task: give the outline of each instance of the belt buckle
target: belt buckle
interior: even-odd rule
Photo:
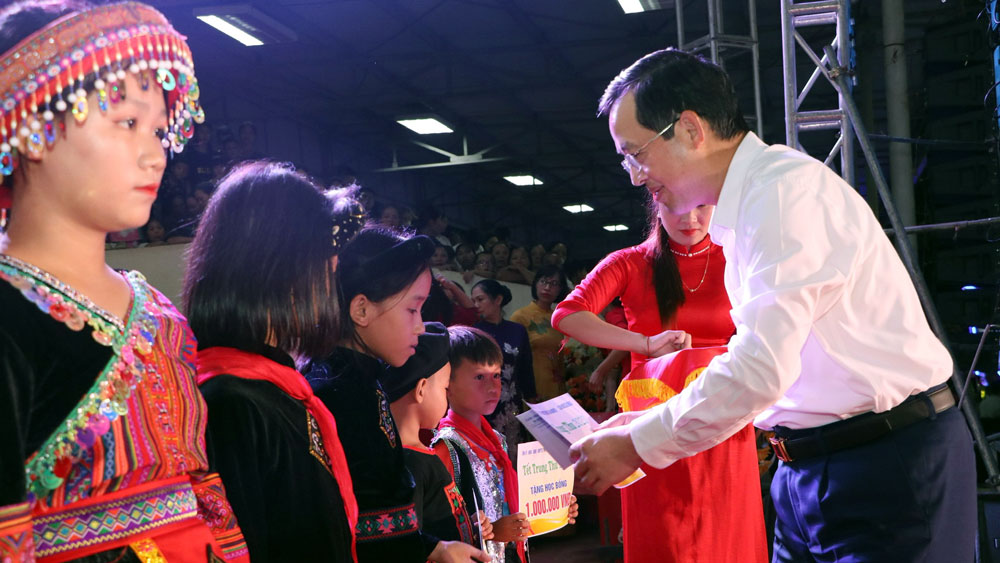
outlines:
[[[791,457],[788,453],[785,444],[786,438],[782,437],[771,436],[768,439],[777,458],[782,461],[787,463],[793,461]]]

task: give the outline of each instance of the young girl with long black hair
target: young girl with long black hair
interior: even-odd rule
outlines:
[[[315,560],[342,562],[355,561],[353,531],[357,518],[357,506],[335,419],[296,369],[295,357],[322,357],[333,350],[339,338],[339,309],[335,281],[337,252],[360,228],[364,221],[360,206],[342,192],[326,193],[313,181],[286,164],[251,162],[239,165],[222,180],[205,211],[189,251],[184,293],[186,311],[199,342],[198,371],[199,385],[209,407],[207,433],[208,460],[227,486],[234,512],[241,523],[255,563]]]
[[[367,228],[340,252],[338,274],[342,312],[342,338],[336,350],[323,360],[315,362],[307,375],[316,395],[324,402],[337,420],[359,508],[359,517],[356,529],[359,562],[488,561],[488,556],[472,546],[461,542],[442,542],[419,530],[414,504],[414,481],[405,464],[402,444],[379,378],[388,366],[401,367],[414,353],[419,337],[424,331],[420,310],[429,293],[431,282],[429,260],[434,250],[434,242],[427,236],[406,237],[383,228]]]

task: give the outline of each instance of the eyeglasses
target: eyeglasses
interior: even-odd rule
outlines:
[[[538,285],[544,287],[555,288],[560,286],[560,280],[549,280],[543,279],[538,281]]]
[[[635,158],[643,151],[655,140],[663,135],[674,126],[677,120],[675,120],[650,139],[637,150],[632,153],[625,153],[621,165],[624,170],[630,174],[639,172],[642,167],[641,163]]]

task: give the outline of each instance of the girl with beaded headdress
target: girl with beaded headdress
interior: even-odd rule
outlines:
[[[11,211],[0,253],[0,437],[0,561],[191,561],[248,560],[246,548],[218,477],[208,473],[204,439],[206,408],[195,384],[195,340],[183,316],[137,272],[118,272],[105,265],[105,233],[141,226],[147,221],[166,162],[166,151],[180,152],[193,132],[193,122],[203,120],[190,52],[183,38],[157,10],[133,2],[94,7],[52,0],[18,2],[0,10],[0,171],[4,182],[0,206]]]

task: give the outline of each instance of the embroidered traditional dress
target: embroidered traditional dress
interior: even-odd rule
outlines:
[[[402,446],[387,398],[377,380],[386,366],[378,360],[346,348],[339,348],[327,358],[312,365],[307,377],[316,395],[328,408],[336,420],[349,467],[359,510],[356,532],[358,562],[424,562],[439,541],[436,537],[420,532],[414,502],[414,481],[405,464]]]
[[[197,362],[199,384],[208,406],[207,447],[212,468],[218,471],[230,494],[230,500],[246,537],[254,562],[318,561],[341,562],[355,561],[352,532],[357,513],[349,472],[335,421],[325,406],[313,397],[311,388],[295,367],[291,357],[276,348],[262,346],[258,354],[223,346],[200,350]]]
[[[491,522],[511,514],[511,507],[518,507],[516,474],[509,459],[507,443],[502,434],[491,428],[487,420],[483,417],[478,428],[450,410],[442,421],[433,442],[435,452],[451,473],[463,497],[469,501],[474,498]],[[507,543],[486,541],[486,549],[494,563],[516,563],[523,560],[527,562],[527,542],[511,542]]]
[[[695,561],[709,563],[763,563],[768,558],[753,428],[748,426],[719,445],[660,470],[642,464],[647,477],[621,490],[624,521],[625,563],[662,563]],[[664,401],[690,383],[713,356],[721,353],[735,329],[729,315],[730,307],[723,280],[725,261],[721,249],[708,238],[688,249],[670,242],[684,284],[686,301],[670,323],[663,323],[651,285],[651,242],[614,252],[604,259],[556,309],[553,319],[554,326],[571,313],[584,310],[599,314],[614,298],[620,296],[630,330],[651,336],[667,328],[684,330],[692,334],[693,349],[654,361],[632,353],[632,370],[620,385],[616,397],[624,411],[644,410]]]
[[[407,467],[413,476],[415,484],[414,502],[420,529],[442,540],[463,542],[478,546],[477,537],[473,530],[474,522],[472,515],[450,473],[431,448],[405,446],[404,457]]]
[[[133,292],[129,312],[123,320],[105,311],[46,272],[11,257],[0,255],[0,385],[4,390],[0,395],[0,504],[0,561],[62,561],[131,548],[123,560],[157,561],[159,555],[170,561],[248,561],[246,547],[217,475],[209,474],[204,445],[206,409],[194,381],[195,340],[182,315],[137,272],[124,274]]]

